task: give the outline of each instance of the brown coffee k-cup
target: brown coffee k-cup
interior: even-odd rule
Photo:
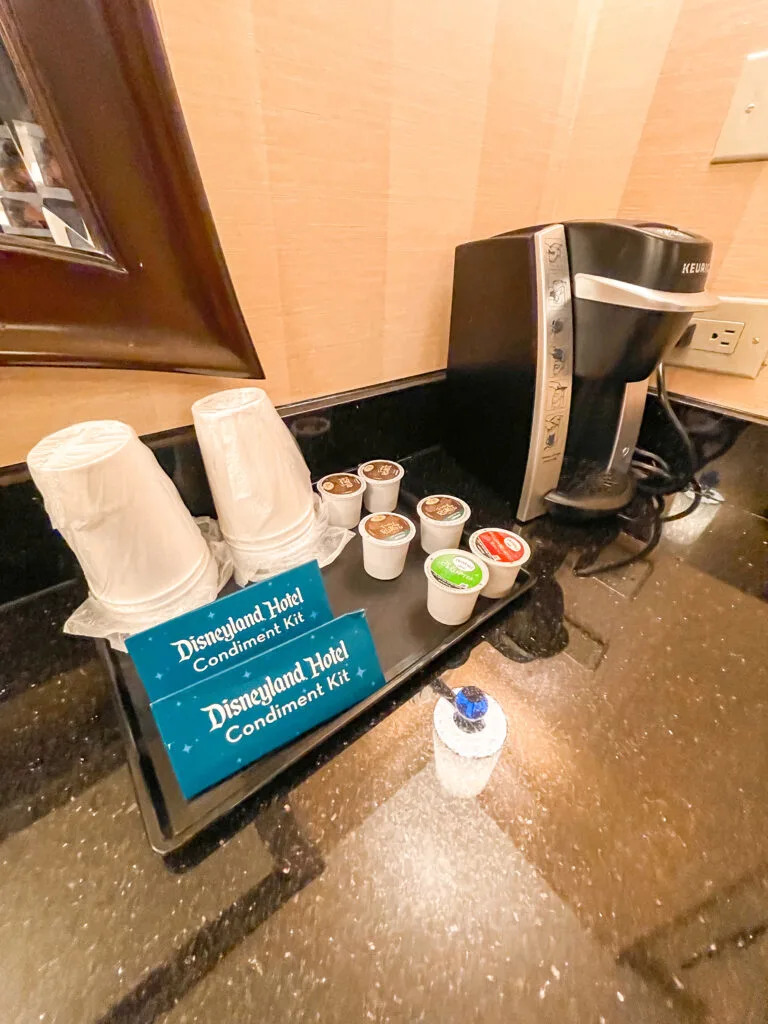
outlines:
[[[330,524],[350,528],[356,527],[360,519],[364,489],[363,483],[357,475],[349,473],[333,473],[322,478],[317,484],[317,489],[327,510]]]
[[[399,494],[400,482],[405,472],[401,465],[391,460],[374,459],[363,463],[358,468],[358,474],[365,485],[364,503],[369,512],[374,513],[393,512],[397,506]]]

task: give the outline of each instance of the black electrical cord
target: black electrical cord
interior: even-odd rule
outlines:
[[[643,547],[638,551],[611,562],[594,565],[581,569],[578,564],[573,568],[574,575],[581,577],[593,576],[608,571],[624,568],[646,557],[657,547],[661,539],[662,531],[662,521],[661,512],[663,508],[663,499],[656,495],[651,495],[649,499],[653,507],[653,514],[650,537]]]
[[[659,464],[649,463],[636,458],[632,460],[631,466],[639,480],[675,481],[671,471],[664,469]]]
[[[646,494],[667,495],[686,489],[694,478],[699,467],[698,456],[693,442],[674,411],[666,388],[664,368],[661,363],[656,372],[657,396],[661,406],[682,444],[687,457],[687,465],[684,472],[671,480],[655,481],[649,477],[641,478],[638,483],[638,489]],[[665,467],[668,472],[670,468],[665,462]]]
[[[641,459],[646,459],[655,464],[668,474],[671,474],[671,470],[668,463],[660,456],[655,453],[642,448],[636,447],[634,452],[633,461]]]
[[[662,522],[674,522],[682,519],[688,516],[697,509],[702,500],[702,488],[694,476],[689,483],[688,488],[694,491],[694,495],[690,504],[682,511],[672,515],[662,516]]]
[[[578,561],[574,569],[574,576],[589,577],[608,571],[624,568],[648,556],[660,543],[664,523],[680,520],[691,514],[699,505],[702,499],[701,487],[695,477],[699,462],[694,444],[674,411],[667,392],[663,366],[659,365],[656,372],[657,392],[661,406],[683,445],[687,456],[687,465],[684,473],[675,476],[667,462],[655,453],[641,449],[636,449],[632,465],[638,477],[638,492],[650,500],[652,506],[651,533],[644,546],[638,551],[611,562],[580,568]],[[664,497],[687,489],[693,489],[694,497],[689,506],[681,512],[664,517]]]

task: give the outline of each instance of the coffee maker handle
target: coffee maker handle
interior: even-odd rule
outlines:
[[[577,298],[631,308],[670,313],[692,313],[714,308],[719,301],[716,295],[707,291],[692,293],[664,291],[649,288],[629,282],[585,273],[576,273],[574,277],[574,287],[573,294]]]

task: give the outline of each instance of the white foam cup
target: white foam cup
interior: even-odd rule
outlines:
[[[193,420],[222,533],[232,550],[236,564],[241,553],[247,559],[249,553],[270,551],[293,540],[298,540],[313,527],[314,507],[310,473],[296,442],[266,393],[260,388],[246,387],[217,392],[195,402],[192,407]]]
[[[218,571],[207,544],[170,478],[161,468],[152,451],[140,441],[133,428],[123,422],[106,420],[79,423],[43,438],[28,454],[29,472],[43,496],[51,522],[73,550],[83,570],[92,597],[121,616],[138,617],[173,615],[176,601],[187,601],[193,593],[208,594],[216,586]]]
[[[400,483],[404,474],[404,469],[400,464],[390,460],[374,459],[361,464],[358,468],[358,474],[365,484],[364,505],[370,513],[391,512],[396,508],[399,495]]]
[[[425,561],[424,568],[428,583],[427,606],[430,615],[437,621],[447,625],[460,625],[471,617],[479,594],[487,584],[489,575],[488,568],[480,558],[467,551],[454,548],[439,550],[429,555]]]
[[[362,480],[356,475],[352,473],[335,473],[324,476],[317,484],[317,489],[328,510],[329,520],[332,525],[350,528],[356,527],[360,520],[363,496],[365,486]]]
[[[472,553],[482,560],[489,570],[489,579],[482,596],[489,598],[498,598],[506,596],[511,592],[520,568],[530,559],[531,551],[526,540],[513,532],[502,528],[485,528],[474,532],[469,538],[469,546]]]
[[[403,571],[409,545],[415,534],[415,526],[408,518],[398,513],[373,513],[364,517],[360,523],[359,530],[362,539],[364,568],[367,573],[375,579],[388,580],[398,577]]]
[[[470,506],[461,499],[450,495],[431,495],[422,499],[416,507],[420,522],[421,542],[422,549],[428,554],[441,549],[458,547],[461,541],[463,527],[471,513]]]

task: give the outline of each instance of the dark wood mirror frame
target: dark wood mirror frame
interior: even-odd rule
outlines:
[[[0,364],[168,370],[253,377],[264,376],[237,302],[188,137],[156,19],[149,0],[0,0],[0,30],[24,87],[64,169],[77,203],[93,229],[94,238],[112,257],[15,241],[3,235],[0,245]]]

